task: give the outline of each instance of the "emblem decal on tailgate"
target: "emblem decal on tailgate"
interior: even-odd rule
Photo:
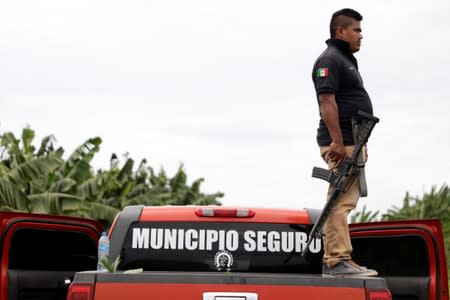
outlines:
[[[225,250],[221,250],[223,251],[220,251],[215,254],[214,261],[215,265],[218,270],[219,271],[223,271],[230,272],[231,270],[231,266],[232,266],[234,262],[233,257],[231,253]]]

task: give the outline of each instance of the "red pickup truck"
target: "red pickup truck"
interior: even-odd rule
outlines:
[[[0,300],[30,299],[59,299],[78,300],[151,299],[256,300],[289,299],[448,299],[448,280],[441,226],[438,220],[380,222],[351,225],[355,261],[378,270],[379,278],[325,278],[321,276],[322,245],[319,239],[310,244],[310,253],[304,258],[300,254],[319,211],[310,209],[291,210],[283,209],[241,208],[182,206],[145,207],[141,206],[129,206],[119,214],[109,232],[111,243],[111,257],[122,257],[117,273],[86,271],[96,269],[97,242],[101,228],[96,222],[75,218],[0,212],[2,261],[0,287]],[[122,270],[142,268],[144,272],[137,274],[124,274]]]

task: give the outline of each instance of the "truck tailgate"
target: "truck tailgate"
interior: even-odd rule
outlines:
[[[240,300],[319,299],[366,299],[366,289],[383,290],[387,288],[383,278],[324,278],[320,276],[306,275],[227,273],[191,273],[157,272],[146,272],[138,274],[108,273],[93,273],[85,272],[76,274],[75,282],[80,283],[95,283],[95,300],[131,299],[138,300],[143,299],[161,300],[165,299],[208,300]]]

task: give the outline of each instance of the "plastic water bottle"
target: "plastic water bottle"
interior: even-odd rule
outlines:
[[[105,257],[109,257],[110,243],[109,239],[106,232],[103,232],[98,244],[98,259],[97,270],[100,271],[106,271],[107,269],[103,266],[101,262]]]

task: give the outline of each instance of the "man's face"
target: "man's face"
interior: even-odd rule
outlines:
[[[350,49],[352,53],[354,53],[360,50],[362,36],[361,33],[362,29],[361,31],[360,21],[352,20],[352,23],[346,28],[340,27],[338,30],[338,38],[340,38],[345,41],[349,43]]]

